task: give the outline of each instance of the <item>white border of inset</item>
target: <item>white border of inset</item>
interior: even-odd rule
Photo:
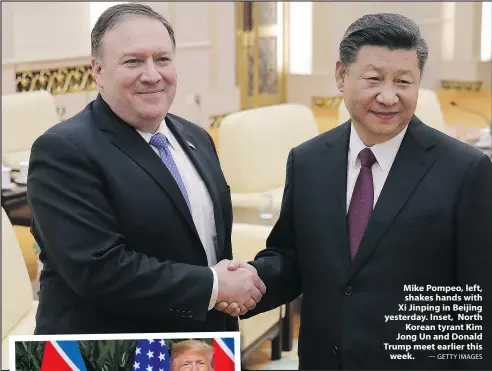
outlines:
[[[15,370],[15,343],[27,341],[51,341],[74,340],[78,341],[91,340],[127,340],[150,339],[189,339],[187,338],[198,339],[229,338],[234,338],[234,351],[235,371],[241,371],[241,359],[240,336],[239,332],[192,332],[188,333],[156,333],[124,334],[97,334],[91,335],[89,334],[79,335],[15,335],[9,336],[9,370]]]

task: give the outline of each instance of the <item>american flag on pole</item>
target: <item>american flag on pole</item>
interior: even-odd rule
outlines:
[[[135,371],[170,371],[170,360],[169,351],[164,340],[143,339],[137,341],[135,355],[132,370]]]
[[[234,345],[234,338],[214,338],[212,343],[214,350],[214,358],[213,356],[214,364],[214,369],[217,371],[235,371]]]

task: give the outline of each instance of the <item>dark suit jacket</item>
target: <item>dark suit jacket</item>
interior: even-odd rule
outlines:
[[[82,112],[50,129],[34,142],[31,153],[28,183],[28,200],[32,214],[32,232],[41,249],[40,257],[44,265],[41,277],[40,301],[36,321],[36,334],[172,332],[238,330],[237,320],[214,310],[208,309],[214,275],[208,267],[205,252],[184,199],[174,179],[159,157],[137,131],[114,114],[99,95]],[[221,170],[212,139],[203,129],[175,115],[168,114],[165,121],[197,169],[208,189],[213,202],[218,244],[217,259],[232,258],[231,246],[232,210],[229,188]],[[191,148],[187,141],[197,148]]]
[[[303,293],[299,347],[300,369],[448,369],[453,367],[492,369],[491,323],[492,311],[492,163],[484,154],[423,124],[418,118],[413,116],[372,215],[354,262],[350,264],[346,222],[347,155],[351,128],[348,122],[301,145],[291,151],[288,159],[286,184],[280,217],[267,241],[267,249],[259,253],[252,263],[266,284],[267,293],[250,316],[286,303]],[[470,303],[483,305],[483,320],[475,323],[483,326],[483,351],[464,351],[468,354],[482,354],[483,360],[459,362],[427,357],[431,355],[457,353],[456,351],[411,352],[415,360],[390,360],[390,353],[406,354],[405,351],[384,351],[384,344],[425,344],[426,340],[396,341],[398,333],[419,333],[405,330],[406,323],[433,325],[459,322],[439,321],[385,321],[385,315],[411,314],[413,312],[399,312],[399,304],[405,304],[404,284],[421,286],[481,285],[483,301]],[[448,343],[460,341],[432,341],[426,343]],[[436,305],[435,301],[414,303]]]

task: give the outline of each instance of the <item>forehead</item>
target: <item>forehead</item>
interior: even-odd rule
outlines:
[[[102,44],[103,48],[103,53],[115,56],[124,54],[137,53],[169,52],[173,50],[172,42],[169,34],[164,24],[157,20],[142,16],[131,16],[126,18],[105,33]]]
[[[180,362],[190,361],[197,360],[207,360],[207,356],[205,353],[197,351],[188,351],[182,354],[178,357]]]
[[[399,71],[409,71],[418,73],[419,67],[418,57],[415,50],[396,49],[394,50],[385,47],[375,46],[368,46],[366,45],[359,49],[355,63],[360,69],[388,70]]]

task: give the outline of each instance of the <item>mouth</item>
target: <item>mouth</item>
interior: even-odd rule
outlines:
[[[165,90],[161,89],[163,90],[159,90],[144,92],[139,92],[136,94],[143,95],[148,95],[157,94],[162,92]]]
[[[384,120],[388,120],[393,118],[399,113],[395,112],[380,112],[372,111],[370,112],[379,118]]]

